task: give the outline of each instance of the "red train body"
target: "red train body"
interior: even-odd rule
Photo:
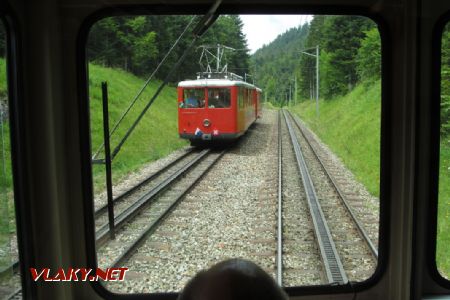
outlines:
[[[220,79],[199,79],[179,82],[178,88],[178,124],[179,134],[181,138],[189,139],[193,143],[204,140],[233,140],[244,134],[251,124],[257,120],[261,115],[260,98],[261,94],[261,90],[255,86],[246,82],[240,80]]]

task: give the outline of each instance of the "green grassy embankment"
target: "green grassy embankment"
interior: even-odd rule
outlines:
[[[11,263],[10,248],[10,237],[15,231],[14,204],[13,200],[11,160],[9,130],[9,123],[7,118],[6,118],[0,122],[0,151],[3,153],[0,153],[0,270]],[[7,102],[6,64],[4,59],[0,57],[0,100],[2,107],[6,107]],[[3,117],[7,117],[4,114]]]
[[[124,176],[137,170],[144,164],[167,155],[171,152],[187,144],[187,142],[179,139],[177,131],[177,114],[176,89],[172,87],[166,87],[148,111],[112,163],[113,183],[117,183]],[[90,107],[92,148],[94,152],[103,141],[103,123],[101,85],[102,81],[108,81],[110,126],[111,129],[127,107],[134,96],[143,85],[144,80],[122,70],[102,67],[90,64],[89,71]],[[15,232],[14,211],[12,191],[12,184],[8,120],[5,120],[0,128],[0,151],[4,151],[4,155],[0,155],[0,269],[10,264],[9,236]],[[152,82],[148,87],[111,139],[111,147],[114,148],[158,87],[161,82]],[[103,165],[94,165],[93,170],[94,191],[99,192],[105,188],[105,173]],[[6,71],[5,60],[0,58],[0,101],[6,101]],[[105,157],[102,150],[99,157]]]
[[[334,153],[340,157],[343,162],[353,173],[358,181],[362,183],[372,195],[379,197],[380,143],[381,90],[380,81],[370,85],[359,85],[347,95],[326,101],[321,100],[319,104],[319,118],[316,114],[316,106],[315,101],[304,101],[290,109],[298,114],[321,139],[324,143],[328,145]]]
[[[438,269],[443,276],[450,279],[450,137],[441,137],[440,152],[439,184],[438,220],[437,235],[437,245],[436,258]]]
[[[380,82],[370,85],[360,85],[347,95],[338,98],[320,102],[320,111],[319,118],[316,117],[315,101],[305,101],[290,109],[298,114],[332,151],[339,156],[344,163],[353,173],[358,181],[364,184],[367,189],[372,195],[379,197],[380,134],[381,96]],[[436,260],[439,271],[446,277],[450,279],[450,141],[450,137],[443,138],[440,147],[440,165],[438,227]]]
[[[116,182],[128,174],[137,170],[145,163],[158,159],[183,146],[187,145],[186,141],[180,139],[177,130],[177,96],[175,87],[166,86],[147,112],[114,160],[112,166],[113,182]],[[108,81],[110,130],[128,106],[131,100],[143,85],[144,80],[122,70],[102,67],[90,64],[89,71],[91,126],[92,148],[94,153],[103,141],[103,128],[101,82]],[[111,149],[115,147],[156,90],[161,82],[152,82],[145,91],[111,139]],[[97,192],[105,187],[105,175],[103,166],[95,165],[93,169],[94,186]],[[103,150],[99,156],[103,157]]]
[[[263,108],[267,109],[271,109],[278,110],[279,108],[273,105],[271,102],[267,101],[265,103],[264,101],[262,105],[263,107]]]

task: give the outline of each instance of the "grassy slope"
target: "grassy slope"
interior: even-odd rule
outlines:
[[[310,101],[304,102],[292,108],[320,137],[343,161],[346,165],[374,196],[379,196],[379,162],[380,153],[379,149],[380,139],[380,83],[378,82],[367,87],[360,85],[347,95],[339,98],[320,102],[320,117],[316,118],[315,102]],[[440,271],[445,277],[450,278],[450,173],[450,137],[442,139],[440,147],[440,173],[439,196],[438,235],[436,260]]]
[[[14,207],[13,203],[11,162],[9,130],[8,120],[4,120],[0,125],[0,151],[5,152],[0,154],[0,269],[9,264],[11,259],[9,255],[9,246],[10,234],[15,232]],[[1,101],[5,101],[7,97],[6,78],[6,64],[4,59],[0,57],[0,97]]]
[[[436,259],[439,270],[445,277],[450,278],[450,137],[442,138],[440,149],[439,192],[438,215],[438,222],[437,235],[438,233]]]
[[[187,144],[185,141],[179,139],[177,132],[177,116],[176,89],[172,87],[166,87],[151,107],[123,147],[114,161],[112,166],[113,180],[116,182],[121,178],[138,169],[145,163],[162,157]],[[90,65],[89,76],[91,123],[91,138],[94,151],[103,142],[103,125],[101,93],[101,81],[107,81],[109,90],[109,102],[110,124],[111,128],[129,104],[132,98],[143,85],[144,80],[118,69],[113,69]],[[9,245],[10,233],[15,231],[13,219],[14,215],[12,196],[12,181],[10,159],[9,130],[7,122],[4,122],[3,135],[6,163],[3,167],[4,161],[0,155],[0,170],[6,170],[6,176],[0,171],[0,254],[0,268],[10,263],[9,252]],[[115,146],[158,87],[159,82],[154,82],[148,87],[122,124],[112,139],[111,146]],[[96,191],[102,190],[105,185],[104,167],[95,165],[93,171],[94,187]],[[6,71],[5,60],[0,58],[0,98],[4,98],[6,94]],[[99,155],[103,158],[103,152]]]
[[[319,105],[320,109],[319,119],[316,115],[315,101],[305,101],[296,106],[291,108],[295,112],[299,115],[322,140],[341,158],[344,163],[354,174],[357,180],[364,184],[370,193],[378,197],[379,193],[380,137],[380,124],[381,106],[380,81],[367,87],[360,85],[348,94],[342,97],[325,101],[321,101]]]
[[[264,108],[269,109],[276,109],[274,110],[279,109],[272,104],[273,103],[266,101],[268,102],[263,102],[262,104]]]
[[[135,130],[123,146],[112,165],[113,178],[115,182],[127,174],[133,172],[147,162],[160,158],[185,145],[185,141],[179,139],[177,131],[177,120],[176,89],[172,87],[165,87],[161,94],[147,112]],[[92,147],[94,152],[103,141],[103,126],[101,92],[101,81],[108,81],[109,101],[110,129],[114,125],[145,81],[122,70],[106,68],[90,64],[89,72]],[[152,82],[140,98],[111,139],[111,148],[114,148],[158,87],[159,82]],[[97,191],[104,187],[104,168],[97,165],[94,169],[94,185]],[[99,155],[103,158],[103,152]]]

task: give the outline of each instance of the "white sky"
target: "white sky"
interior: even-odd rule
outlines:
[[[241,18],[244,24],[243,31],[247,38],[248,45],[251,53],[253,53],[265,44],[267,44],[274,40],[278,35],[285,32],[290,28],[295,27],[306,22],[308,22],[312,19],[312,15],[240,15]]]

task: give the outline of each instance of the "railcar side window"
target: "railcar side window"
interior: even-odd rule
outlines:
[[[184,89],[184,99],[182,103],[181,108],[201,108],[205,107],[205,91],[202,89]]]
[[[240,87],[239,88],[239,108],[243,108],[244,106],[244,88]]]
[[[231,102],[230,89],[216,88],[218,89],[209,88],[208,91],[208,108],[228,108],[231,106]]]
[[[437,245],[436,260],[438,269],[441,275],[446,279],[450,279],[450,26],[448,23],[444,30],[442,38],[441,57],[441,119],[440,142],[440,156],[439,179],[438,221],[437,234]]]
[[[103,283],[106,289],[119,293],[153,293],[178,292],[198,272],[228,258],[243,258],[255,262],[284,287],[323,285],[347,286],[347,282],[365,282],[377,269],[380,213],[381,43],[377,25],[368,18],[357,16],[293,15],[221,15],[201,37],[194,41],[192,32],[202,17],[186,15],[149,15],[143,16],[116,16],[103,19],[92,25],[87,44],[89,99],[92,157],[92,177],[97,261],[100,268],[114,266],[128,269],[122,280]],[[329,245],[332,253],[325,251],[323,245]]]
[[[6,34],[4,25],[0,19],[0,299],[9,299],[20,291],[20,282],[18,255],[14,203],[13,182],[11,158],[10,136],[8,90],[6,72]]]

